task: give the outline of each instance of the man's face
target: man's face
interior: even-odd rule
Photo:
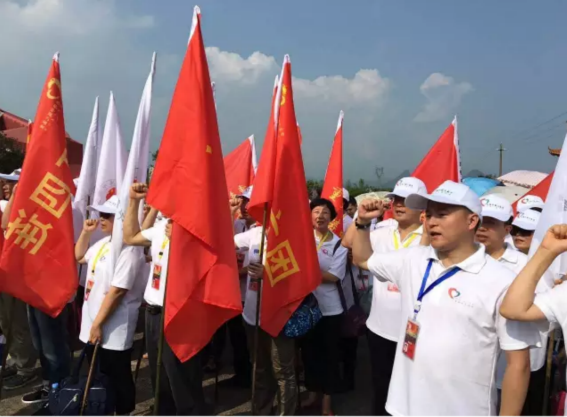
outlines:
[[[510,234],[512,235],[515,247],[521,252],[525,254],[528,254],[533,238],[534,232],[522,229],[516,226],[513,226]]]
[[[489,249],[496,249],[504,244],[506,237],[509,233],[511,228],[506,223],[490,217],[483,217],[481,225],[476,234],[476,240],[484,245]]]
[[[357,205],[355,204],[350,203],[347,208],[347,214],[352,218],[354,218],[354,216],[357,210]]]
[[[405,205],[405,198],[397,196],[394,196],[392,201],[393,217],[398,223],[409,224],[409,223],[414,224],[420,222],[420,211],[408,209]]]
[[[473,232],[479,220],[478,215],[471,213],[467,208],[456,206],[433,202],[429,202],[426,212],[426,225],[430,238],[431,246],[436,250],[445,252],[455,248]]]
[[[249,199],[242,197],[240,199],[239,215],[239,219],[247,220],[251,218],[247,210],[247,206],[249,201]]]
[[[16,184],[16,182],[12,181],[8,181],[6,180],[2,188],[4,196],[4,199],[9,200],[12,194],[14,187]]]

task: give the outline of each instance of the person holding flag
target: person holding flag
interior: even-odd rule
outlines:
[[[398,325],[398,346],[385,410],[394,415],[495,415],[497,404],[494,369],[500,350],[506,351],[507,366],[503,382],[501,415],[519,415],[523,407],[529,381],[529,368],[525,369],[523,350],[540,345],[539,333],[515,321],[508,321],[497,314],[508,286],[514,280],[514,273],[486,255],[484,247],[475,243],[476,230],[480,226],[482,207],[478,196],[465,184],[447,181],[430,194],[409,194],[405,200],[405,205],[412,210],[426,210],[425,225],[431,246],[420,246],[388,253],[373,253],[368,230],[371,219],[381,214],[381,205],[373,201],[360,203],[356,234],[353,244],[353,257],[359,267],[370,270],[379,280],[395,284],[401,292],[401,319]]]
[[[133,340],[146,280],[138,278],[145,263],[143,252],[132,246],[124,246],[113,269],[110,261],[111,239],[115,215],[118,210],[118,196],[113,196],[102,205],[89,206],[90,211],[96,211],[101,220],[91,219],[85,221],[83,230],[75,247],[75,257],[78,263],[88,265],[87,280],[85,288],[80,338],[82,342],[90,344],[91,361],[94,345],[99,344],[98,357],[101,372],[109,378],[111,387],[115,392],[117,414],[130,414],[135,408],[135,388],[130,364]],[[107,236],[89,247],[90,238],[99,224],[101,231]]]
[[[153,388],[155,393],[156,385],[158,349],[167,274],[171,233],[171,227],[167,227],[168,221],[161,221],[156,224],[148,224],[157,217],[157,210],[151,208],[148,222],[143,222],[149,227],[141,231],[138,216],[141,201],[147,196],[147,185],[142,183],[136,183],[131,186],[129,203],[124,220],[124,243],[128,245],[146,247],[150,248],[151,258],[150,275],[147,281],[144,298],[147,305],[145,317],[145,336]],[[201,354],[197,354],[185,362],[181,362],[175,355],[165,339],[163,347],[162,360],[163,374],[160,379],[160,386],[159,415],[188,415],[193,414],[208,415],[212,412],[211,408],[205,401],[202,384]]]

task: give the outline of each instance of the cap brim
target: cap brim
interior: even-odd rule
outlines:
[[[427,194],[423,195],[414,193],[407,196],[405,202],[405,206],[410,209],[415,210],[426,210],[428,202],[433,202],[455,206],[468,208],[463,204],[459,204],[454,201],[444,197],[443,196]]]
[[[386,195],[387,198],[392,199],[395,197],[407,198],[407,197],[412,194],[408,191],[409,192],[400,192],[394,193],[394,192],[387,194]]]
[[[482,213],[482,217],[485,218],[492,218],[502,222],[508,222],[512,216],[512,215],[506,218],[506,216],[501,213],[494,212],[489,210],[483,210]]]
[[[522,221],[522,220],[515,219],[512,223],[512,225],[527,231],[534,232],[536,231],[537,225],[534,225],[530,223]]]
[[[530,209],[539,209],[543,210],[544,206],[544,204],[539,203],[536,203],[532,204],[528,204],[521,206],[518,208],[518,212],[523,212]]]
[[[115,215],[116,213],[116,209],[110,208],[108,206],[102,205],[92,205],[87,207],[88,210],[94,211],[102,213]]]
[[[2,179],[10,181],[18,181],[20,177],[21,176],[16,175],[2,174],[0,174],[0,179]]]

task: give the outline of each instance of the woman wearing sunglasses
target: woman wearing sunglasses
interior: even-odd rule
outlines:
[[[533,209],[527,209],[517,215],[512,224],[512,229],[510,233],[513,239],[515,247],[521,252],[527,255],[529,251],[532,241],[541,213]]]
[[[89,219],[84,222],[83,230],[75,247],[75,256],[78,263],[87,265],[87,276],[85,288],[80,337],[82,342],[91,344],[89,353],[92,355],[94,345],[100,344],[97,356],[100,372],[107,376],[110,384],[109,388],[115,390],[116,406],[116,415],[126,415],[135,410],[135,388],[130,365],[133,340],[140,305],[145,287],[145,280],[136,278],[140,275],[145,262],[143,251],[131,246],[124,246],[115,264],[113,272],[110,261],[111,241],[115,215],[118,209],[119,198],[113,196],[103,204],[88,207],[90,211],[98,213],[99,219]],[[106,236],[89,247],[91,236],[98,226]]]

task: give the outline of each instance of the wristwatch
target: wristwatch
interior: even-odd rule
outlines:
[[[367,224],[360,224],[357,219],[355,222],[356,229],[359,230],[365,230],[370,229],[372,223],[371,222]]]

